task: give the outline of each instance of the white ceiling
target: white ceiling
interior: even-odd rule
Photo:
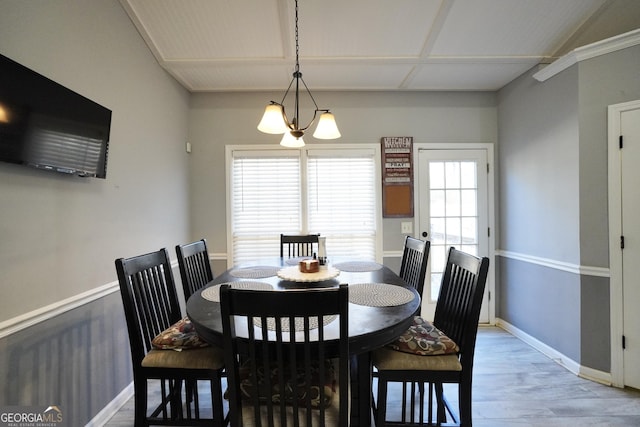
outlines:
[[[537,64],[551,61],[581,40],[581,35],[588,26],[599,21],[615,0],[299,0],[299,20],[300,68],[310,90],[497,90]],[[121,0],[122,5],[162,67],[190,91],[242,91],[285,90],[291,78],[295,62],[294,26],[295,9],[293,0]]]

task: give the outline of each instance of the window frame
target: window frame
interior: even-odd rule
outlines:
[[[383,233],[381,169],[381,150],[379,144],[369,143],[329,143],[317,144],[313,143],[299,149],[293,149],[300,152],[301,183],[302,189],[301,195],[302,199],[301,222],[304,231],[308,225],[307,189],[307,160],[309,151],[325,151],[329,153],[334,153],[338,156],[351,153],[366,152],[373,153],[375,195],[376,199],[375,210],[376,231],[375,240],[375,260],[381,264],[383,260]],[[291,153],[292,149],[273,144],[267,145],[225,145],[226,223],[227,255],[227,264],[228,268],[234,267],[233,250],[232,219],[232,172],[234,152],[274,152],[279,151]]]

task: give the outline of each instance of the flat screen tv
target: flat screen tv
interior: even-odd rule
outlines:
[[[14,163],[36,168],[84,177],[106,178],[107,161],[111,118],[110,110],[0,54],[0,161]]]

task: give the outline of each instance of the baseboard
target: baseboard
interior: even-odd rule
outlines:
[[[598,370],[582,366],[580,366],[580,370],[579,375],[581,377],[604,385],[613,386],[613,382],[611,373],[605,372]]]
[[[598,370],[580,365],[579,363],[521,330],[500,318],[496,318],[496,325],[518,338],[554,361],[576,375],[583,378],[606,385],[612,385],[611,373]]]
[[[84,427],[100,427],[105,425],[134,395],[134,391],[133,382],[124,389],[106,406],[90,421]]]

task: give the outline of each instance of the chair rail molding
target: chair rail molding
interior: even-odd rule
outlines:
[[[0,339],[29,327],[45,321],[115,292],[119,290],[119,283],[115,281],[68,298],[23,314],[7,320],[0,323]]]
[[[119,282],[116,280],[114,281],[87,291],[39,308],[4,321],[0,322],[0,339],[1,339],[30,327],[82,306],[119,291]],[[178,265],[177,261],[172,261],[171,265],[172,269],[177,269]]]
[[[397,250],[393,251],[384,251],[383,254],[383,258],[401,258],[403,254],[403,251],[401,250]]]
[[[500,256],[504,258],[513,259],[550,268],[581,275],[610,278],[610,268],[587,266],[550,259],[521,253],[504,250],[496,250],[496,256]]]
[[[221,252],[217,253],[210,253],[209,257],[210,261],[222,260],[226,261],[228,257],[226,252]]]

